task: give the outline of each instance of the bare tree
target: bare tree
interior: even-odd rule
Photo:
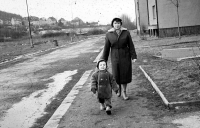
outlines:
[[[136,28],[134,23],[132,22],[131,21],[130,17],[128,16],[129,15],[123,14],[119,17],[121,18],[123,23],[122,24],[123,26],[130,30],[132,30]]]
[[[178,25],[178,29],[179,39],[181,39],[180,31],[179,20],[179,12],[180,0],[169,0],[176,8],[177,13]]]

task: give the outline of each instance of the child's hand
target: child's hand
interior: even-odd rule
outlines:
[[[91,90],[95,95],[96,93],[96,89],[92,88]]]

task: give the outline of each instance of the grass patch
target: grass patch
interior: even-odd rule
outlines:
[[[162,40],[158,40],[156,41],[152,41],[153,45],[153,47],[143,48],[145,47],[140,47],[137,49],[138,53],[138,61],[139,65],[143,65],[142,66],[147,73],[152,79],[163,93],[170,103],[171,102],[185,101],[198,100],[200,97],[200,71],[198,65],[197,67],[197,63],[200,63],[200,59],[191,59],[183,60],[179,62],[175,61],[171,61],[159,58],[157,58],[153,56],[161,50],[167,48],[173,48],[188,47],[197,46],[200,42],[198,41],[194,41],[182,43],[181,42],[177,43],[176,41],[172,42],[165,42]],[[150,40],[148,43],[152,45]],[[146,45],[147,41],[143,43]]]
[[[101,29],[93,29],[88,31],[88,35],[94,35],[103,34],[107,32],[105,31],[104,31]]]
[[[65,36],[69,36],[69,33],[61,32],[55,32],[57,33],[49,32],[51,33],[46,33],[41,36],[43,38],[52,37]]]

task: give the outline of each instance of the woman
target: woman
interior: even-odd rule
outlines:
[[[111,48],[111,57],[112,73],[116,81],[119,86],[120,90],[119,91],[118,96],[121,96],[121,84],[122,86],[122,95],[124,99],[124,100],[128,100],[128,97],[126,93],[127,84],[131,82],[132,80],[132,66],[131,59],[135,62],[137,58],[137,57],[130,33],[129,32],[126,28],[121,27],[122,25],[122,20],[119,18],[114,18],[111,23],[112,28],[109,30],[108,31],[106,35],[105,42],[104,50],[101,58],[107,61]]]

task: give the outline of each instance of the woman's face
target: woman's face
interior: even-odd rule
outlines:
[[[120,29],[121,25],[121,23],[116,21],[114,21],[113,24],[114,29]]]

